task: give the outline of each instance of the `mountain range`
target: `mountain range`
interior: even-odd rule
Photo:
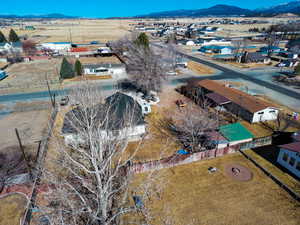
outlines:
[[[225,5],[221,4],[213,6],[209,8],[202,9],[188,10],[183,10],[185,9],[170,11],[156,12],[145,15],[140,15],[136,17],[148,18],[171,17],[193,17],[216,16],[242,16],[240,15],[247,16],[264,16],[277,15],[283,13],[291,13],[300,14],[300,0],[296,0],[298,1],[293,1],[288,3],[282,4],[267,8],[253,10],[240,8],[235,6]]]
[[[6,15],[0,15],[0,18],[11,19],[17,19],[15,18],[24,19],[22,18],[27,19],[65,19],[78,18],[80,17],[72,16],[68,16],[63,14],[55,13],[50,13],[52,14],[36,15],[22,15],[24,16],[18,15],[12,15],[14,14]]]
[[[227,5],[221,4],[213,6],[209,8],[199,9],[195,9],[189,10],[183,9],[171,11],[156,12],[144,15],[134,16],[137,17],[142,18],[179,17],[194,17],[217,16],[242,16],[240,15],[247,16],[272,16],[284,13],[292,13],[300,15],[300,0],[297,0],[283,4],[277,5],[272,7],[253,10],[241,8],[236,6]],[[18,19],[64,19],[81,18],[76,16],[70,16],[62,14],[56,13],[50,13],[52,14],[38,15],[0,15],[0,18],[13,19],[17,18]],[[119,16],[115,18],[120,18]]]

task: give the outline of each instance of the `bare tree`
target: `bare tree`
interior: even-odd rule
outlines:
[[[247,45],[248,45],[248,43],[247,39],[243,38],[245,39],[233,41],[232,44],[234,48],[234,50],[233,50],[236,61],[240,63],[241,62],[241,58],[244,53],[245,53]]]
[[[274,47],[278,47],[281,39],[275,32],[268,32],[266,38],[267,49],[267,53],[269,57],[273,54],[274,50]]]
[[[23,42],[22,45],[23,49],[26,55],[27,54],[29,56],[31,56],[35,54],[37,50],[36,47],[36,43],[34,43],[34,42],[30,40],[27,40]]]
[[[167,48],[163,48],[155,47],[151,45],[146,48],[143,46],[136,44],[136,34],[134,34],[130,37],[127,37],[115,42],[111,44],[113,51],[120,55],[124,58],[129,74],[130,79],[136,86],[140,90],[147,94],[151,91],[160,91],[161,89],[163,80],[166,79],[166,73],[174,68],[174,59],[176,56],[175,51],[169,47]]]
[[[211,132],[216,130],[218,126],[218,115],[215,114],[208,111],[206,106],[204,110],[196,106],[190,105],[178,111],[170,118],[166,120],[162,123],[165,128],[171,131],[177,140],[182,143],[185,148],[193,152],[201,151],[202,148],[210,148],[208,141],[207,132]]]
[[[58,139],[55,146],[58,153],[58,157],[54,161],[55,168],[44,172],[44,181],[52,187],[50,192],[48,193],[47,198],[50,203],[47,207],[43,208],[44,212],[49,216],[52,224],[82,224],[95,225],[101,224],[105,225],[116,224],[120,224],[123,216],[129,213],[134,213],[139,211],[139,207],[133,206],[129,203],[133,196],[130,187],[132,175],[129,171],[131,163],[140,145],[132,153],[127,151],[128,136],[136,119],[134,109],[128,107],[126,110],[126,115],[121,118],[114,102],[103,103],[102,93],[95,87],[87,85],[76,89],[70,96],[70,101],[76,103],[77,107],[70,112],[66,117],[68,128],[72,130],[73,138],[74,142],[69,142],[69,146],[65,145],[62,140]]]

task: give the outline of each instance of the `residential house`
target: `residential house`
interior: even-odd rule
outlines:
[[[10,53],[14,52],[15,53],[22,53],[23,51],[23,49],[22,42],[7,42],[5,43],[0,43],[0,52],[5,52]]]
[[[267,64],[271,62],[271,59],[268,57],[259,52],[247,52],[247,50],[241,58],[241,63],[262,63]]]
[[[199,50],[200,52],[207,53],[214,53],[224,55],[232,54],[232,52],[233,48],[229,46],[210,45],[204,45],[206,46],[202,46]]]
[[[25,25],[25,30],[32,30],[30,31],[35,30],[37,29],[33,26],[31,25],[30,25],[26,26]]]
[[[288,170],[299,178],[300,178],[300,142],[298,141],[299,142],[294,142],[292,143],[279,146],[280,147],[280,151],[277,160],[277,162],[282,166]]]
[[[254,123],[264,121],[277,120],[279,110],[272,105],[246,93],[236,89],[228,87],[221,83],[216,81],[206,79],[198,82],[191,83],[187,86],[182,87],[181,91],[188,96],[192,97],[196,101],[201,101],[209,99],[209,100],[214,102],[214,104],[233,114],[238,117],[240,117],[249,122]],[[210,93],[215,93],[218,94],[214,96]]]
[[[298,54],[296,53],[291,52],[287,51],[280,51],[279,54],[279,56],[281,56],[288,59],[297,59],[298,58]]]
[[[79,106],[66,114],[65,117],[62,129],[62,136],[64,137],[66,145],[72,145],[85,144],[85,137],[83,134],[86,128],[91,125],[86,123],[93,117],[94,128],[96,132],[100,134],[103,139],[108,139],[112,140],[117,139],[123,139],[136,140],[146,133],[146,127],[141,106],[131,96],[118,92],[107,98],[103,104],[100,103],[87,109],[86,108],[83,114],[83,109]],[[91,118],[83,118],[83,115],[86,115]]]
[[[259,51],[259,52],[266,53],[270,52],[273,53],[279,53],[281,50],[281,48],[276,46],[264,46],[266,47],[261,47]]]
[[[83,66],[83,70],[85,75],[95,75],[99,76],[104,75],[115,75],[126,74],[126,70],[125,65],[121,64],[111,64],[108,63],[104,64],[84,64]]]
[[[53,51],[59,52],[60,51],[70,51],[72,47],[72,43],[70,42],[49,42],[45,43],[42,43],[40,46],[45,49],[49,49]]]

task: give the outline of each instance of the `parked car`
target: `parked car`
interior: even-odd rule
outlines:
[[[64,106],[68,104],[69,102],[69,97],[67,96],[62,98],[61,97],[60,104],[62,106]]]

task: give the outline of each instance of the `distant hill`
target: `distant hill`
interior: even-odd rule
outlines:
[[[75,16],[68,16],[63,14],[55,13],[51,13],[53,14],[37,15],[22,15],[24,16],[18,15],[0,15],[0,18],[11,19],[43,19],[62,19],[79,18]]]
[[[259,12],[265,14],[273,14],[288,13],[292,13],[299,14],[300,12],[300,0],[296,0],[298,1],[294,1],[278,5],[268,8],[261,9],[255,10],[255,12]]]
[[[181,10],[169,11],[153,13],[146,15],[136,16],[139,17],[194,17],[213,16],[221,16],[242,15],[248,15],[252,13],[252,11],[247,9],[243,9],[235,6],[223,5],[215,5],[215,6],[208,8],[204,9],[190,10]]]
[[[249,16],[274,16],[279,14],[288,13],[300,14],[300,0],[287,3],[278,5],[268,8],[258,9],[254,10],[244,9],[239,7],[227,5],[219,4],[221,5],[216,5],[212,7],[203,9],[187,10],[184,9],[171,11],[157,12],[152,13],[145,15],[136,16],[136,17],[147,18],[157,18],[180,17],[194,17],[217,16],[242,16],[240,15]]]

